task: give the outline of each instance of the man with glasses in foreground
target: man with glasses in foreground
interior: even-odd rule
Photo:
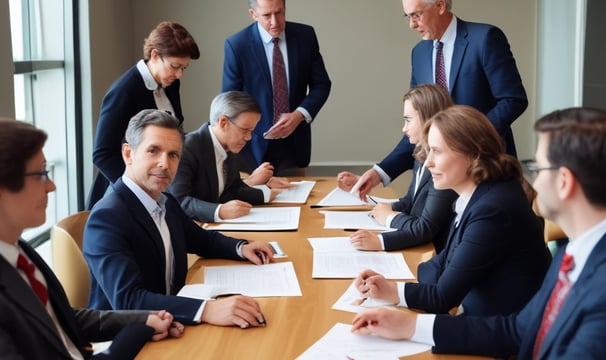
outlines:
[[[470,105],[486,115],[504,141],[507,153],[516,157],[516,152],[511,125],[526,109],[528,102],[525,90],[506,36],[500,29],[492,25],[468,22],[458,18],[451,12],[452,0],[402,0],[404,14],[410,28],[418,32],[423,39],[412,50],[411,63],[412,67],[410,88],[427,83],[438,83],[448,90],[455,104]],[[375,186],[381,183],[386,186],[405,171],[412,168],[414,147],[404,135],[392,152],[360,177],[350,173],[341,173],[338,177],[340,187],[351,190],[362,198]]]
[[[373,333],[390,339],[407,339],[432,344],[434,353],[470,354],[506,358],[517,354],[517,359],[603,359],[606,352],[606,290],[604,284],[606,273],[606,166],[606,111],[586,108],[570,108],[549,114],[538,120],[534,128],[540,133],[536,155],[537,166],[532,169],[536,176],[533,186],[537,191],[537,203],[541,214],[560,225],[569,238],[568,244],[559,248],[540,289],[521,311],[507,316],[485,317],[422,314],[386,308],[377,308],[360,313],[354,318],[352,332],[365,335]]]
[[[238,154],[251,139],[253,130],[261,118],[261,109],[255,99],[246,93],[238,91],[230,91],[218,95],[213,99],[210,109],[210,121],[186,136],[183,153],[176,176],[169,190],[177,199],[187,214],[193,218],[203,222],[213,222],[240,217],[249,213],[252,206],[270,202],[280,190],[271,190],[270,187],[288,187],[288,179],[271,177],[263,182],[268,186],[242,181],[238,168]],[[271,164],[261,164],[258,169],[265,168],[272,174]]]

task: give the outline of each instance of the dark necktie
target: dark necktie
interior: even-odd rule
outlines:
[[[568,272],[572,270],[574,266],[573,256],[565,253],[558,275],[558,279],[547,303],[539,330],[538,330],[533,353],[533,358],[536,359],[539,355],[542,343],[555,319],[556,318],[563,303],[567,296],[572,285],[568,277]]]
[[[448,91],[448,84],[447,86],[445,67],[444,63],[443,48],[443,44],[440,40],[435,43],[436,50],[435,69],[435,83],[441,86]]]
[[[278,44],[279,42],[279,38],[274,38],[273,41],[274,46],[273,51],[272,67],[273,75],[273,90],[274,96],[273,100],[274,106],[274,114],[273,123],[276,123],[279,119],[281,114],[289,112],[288,95],[288,90],[285,67],[283,57]]]
[[[26,275],[29,281],[31,287],[45,307],[48,300],[48,293],[47,289],[44,284],[37,279],[34,274],[35,268],[33,264],[29,262],[24,255],[20,253],[17,262],[17,268],[23,271]]]

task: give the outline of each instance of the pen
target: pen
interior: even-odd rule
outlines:
[[[257,256],[261,259],[262,263],[262,264],[266,264],[267,263],[265,254],[262,252],[256,252]]]
[[[368,199],[373,203],[376,205],[377,203],[378,205],[378,201],[369,195],[367,195]]]

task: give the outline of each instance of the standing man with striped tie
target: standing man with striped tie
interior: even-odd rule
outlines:
[[[357,315],[353,321],[353,332],[364,335],[372,333],[392,339],[409,339],[431,344],[435,353],[471,354],[502,358],[517,355],[517,360],[536,359],[603,359],[606,351],[606,233],[606,166],[606,111],[586,108],[571,108],[550,113],[537,121],[535,128],[539,134],[536,163],[529,167],[535,178],[533,186],[537,191],[537,201],[540,213],[547,218],[559,224],[569,237],[569,242],[558,250],[539,290],[521,311],[507,316],[484,317],[423,314],[385,308],[376,308]]]
[[[309,165],[311,153],[311,124],[330,94],[331,82],[324,65],[315,31],[311,26],[286,21],[286,0],[249,0],[249,13],[255,22],[225,40],[225,47],[222,92],[233,90],[244,91],[253,96],[262,108],[262,116],[253,133],[251,140],[240,153],[240,169],[249,173],[264,162],[270,162],[274,168],[274,175],[280,176],[303,175],[301,169]]]
[[[411,88],[421,84],[437,83],[448,89],[455,104],[472,106],[487,116],[505,142],[507,153],[516,157],[516,152],[511,125],[525,110],[528,104],[527,96],[506,36],[500,29],[492,25],[468,22],[456,17],[452,12],[452,0],[402,0],[405,18],[410,29],[417,31],[422,39],[412,50],[411,59]],[[405,135],[387,157],[364,173],[355,185],[354,190],[364,197],[372,188],[380,183],[386,186],[405,171],[412,168],[414,147]]]

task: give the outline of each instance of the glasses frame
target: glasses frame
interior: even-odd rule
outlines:
[[[235,126],[243,135],[248,136],[249,134],[251,137],[254,131],[254,128],[250,129],[247,129],[239,125],[233,120],[228,116],[225,116],[231,124]]]
[[[176,72],[182,71],[184,73],[188,66],[173,63],[167,60],[165,62],[164,56],[160,54],[161,61],[165,64],[168,64],[170,69]]]
[[[424,11],[425,10],[420,10],[422,11],[416,11],[409,14],[404,14],[404,18],[409,22],[412,21],[417,22],[422,18]]]
[[[553,165],[547,166],[540,166],[535,162],[530,162],[526,163],[526,168],[530,174],[532,179],[534,180],[538,176],[541,171],[551,171],[558,170],[562,167],[560,166]]]
[[[49,175],[50,171],[45,169],[46,170],[35,172],[28,172],[24,174],[24,177],[39,177],[41,182],[45,183],[49,181],[50,180],[50,176]]]

